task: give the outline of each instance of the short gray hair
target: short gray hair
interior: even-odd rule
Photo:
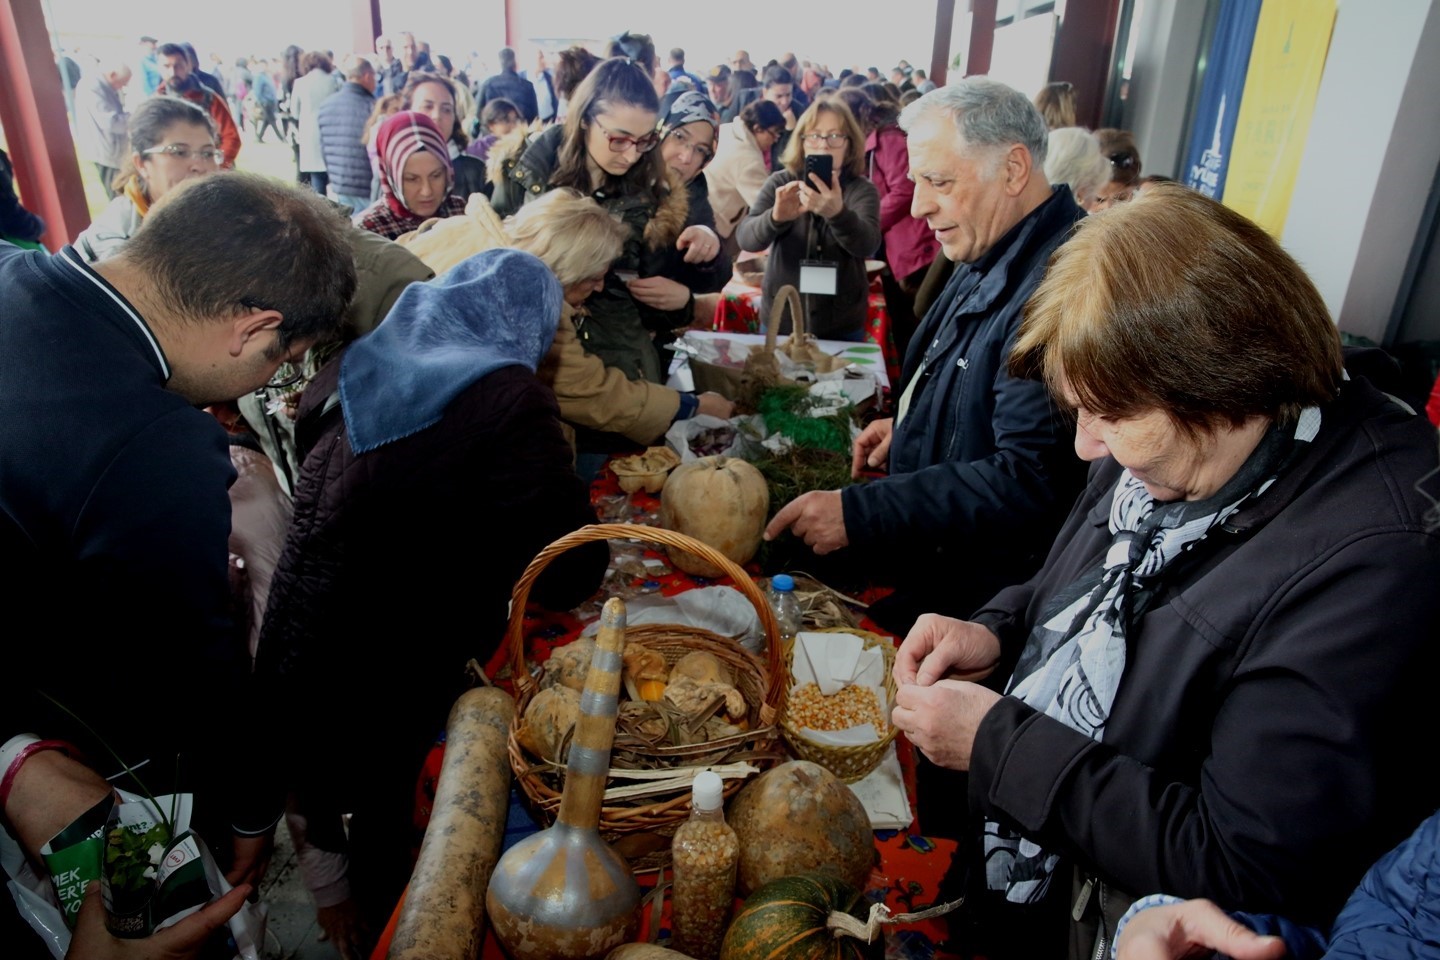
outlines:
[[[984,76],[967,78],[931,91],[903,109],[899,122],[902,129],[907,132],[929,114],[940,111],[949,112],[963,141],[968,147],[989,148],[1006,148],[1017,143],[1029,150],[1034,167],[1043,167],[1047,152],[1047,126],[1030,99],[1007,85]]]

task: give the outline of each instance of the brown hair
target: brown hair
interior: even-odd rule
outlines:
[[[549,185],[574,187],[587,195],[591,190],[590,172],[586,162],[588,129],[596,116],[607,114],[612,107],[626,105],[658,114],[659,102],[651,82],[644,69],[631,59],[619,57],[602,61],[580,84],[571,100],[563,126],[562,141],[558,151],[556,167],[549,180]],[[605,176],[610,183],[628,182],[650,193],[658,205],[667,189],[664,163],[658,147],[645,154],[621,177]]]
[[[1034,98],[1034,104],[1044,120],[1049,130],[1077,126],[1077,108],[1076,97],[1073,86],[1070,82],[1060,81],[1047,84]]]
[[[1293,422],[1302,408],[1334,399],[1343,376],[1339,334],[1318,291],[1299,265],[1259,226],[1221,204],[1177,184],[1150,184],[1135,201],[1086,219],[1054,256],[1042,283],[1030,300],[1008,365],[1013,376],[1042,377],[1059,398],[1062,381],[1076,403],[1095,414],[1124,418],[1159,408],[1192,437],[1260,415]]]
[[[318,67],[325,73],[333,73],[333,60],[323,51],[314,50],[304,53],[301,57],[299,63],[299,73],[303,75]]]
[[[368,145],[372,129],[390,115],[400,111],[402,107],[402,94],[395,93],[385,95],[377,100],[363,128],[360,143]]]
[[[347,238],[351,228],[338,209],[313,193],[256,174],[229,172],[190,179],[171,190],[151,208],[142,226],[118,254],[150,277],[155,294],[170,310],[191,322],[212,322],[244,310],[273,309],[283,315],[272,354],[283,355],[291,343],[330,337],[338,333],[356,286],[354,258]]]
[[[214,144],[218,145],[218,137],[213,119],[207,111],[187,100],[165,97],[155,97],[142,102],[130,116],[128,123],[130,150],[126,155],[122,166],[111,184],[112,190],[123,191],[130,182],[141,180],[133,157],[159,145],[171,128],[179,123],[202,127],[208,131]],[[141,181],[141,190],[149,199],[148,186]]]
[[[837,172],[856,177],[866,176],[865,152],[866,136],[860,124],[843,100],[835,95],[813,101],[798,120],[781,158],[782,165],[797,177],[803,177],[804,161],[804,137],[817,122],[821,113],[828,112],[839,118],[849,139],[846,158],[841,164],[837,164]]]
[[[556,96],[562,99],[569,100],[578,86],[600,62],[601,59],[582,46],[572,46],[558,54],[553,80]]]
[[[1135,186],[1141,178],[1141,159],[1131,131],[1113,128],[1101,128],[1093,133],[1100,146],[1101,152],[1111,164],[1110,181],[1126,186]]]
[[[438,73],[427,71],[411,71],[407,77],[407,81],[401,93],[402,99],[402,109],[411,110],[416,91],[421,84],[438,84],[448,91],[452,99],[454,120],[451,131],[441,131],[448,141],[454,143],[463,151],[469,143],[469,138],[464,132],[456,86],[452,80]]]

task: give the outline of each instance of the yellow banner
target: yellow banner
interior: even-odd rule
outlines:
[[[1336,0],[1264,0],[1257,26],[1232,148],[1223,200],[1226,205],[1247,216],[1278,238],[1283,230],[1298,168],[1304,149],[1336,15]]]

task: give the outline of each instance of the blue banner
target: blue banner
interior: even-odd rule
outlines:
[[[1262,0],[1223,0],[1218,21],[1207,59],[1202,91],[1196,107],[1186,160],[1179,179],[1193,189],[1217,200],[1223,196],[1225,181]]]

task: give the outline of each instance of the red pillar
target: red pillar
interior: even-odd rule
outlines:
[[[1121,0],[1069,0],[1065,5],[1063,18],[1059,23],[1049,75],[1050,82],[1068,81],[1075,87],[1077,120],[1080,125],[1092,128],[1099,126],[1113,57],[1113,50]]]
[[[69,241],[90,223],[78,162],[65,111],[61,80],[54,58],[40,0],[3,0],[0,4],[0,115],[16,174],[16,188],[27,207],[45,220],[47,228],[41,242],[53,252]]]
[[[936,0],[935,36],[933,40],[929,79],[938,86],[942,86],[947,82],[948,68],[950,56],[950,41],[953,30],[955,0]]]
[[[375,50],[374,41],[383,33],[380,9],[380,0],[351,0],[352,26],[352,52],[368,54]]]
[[[969,76],[988,74],[990,68],[993,51],[997,6],[997,0],[973,0],[972,9],[972,25],[965,74]]]
[[[513,50],[517,50],[517,57],[519,43],[522,37],[520,21],[520,10],[521,0],[503,0],[505,45]]]

